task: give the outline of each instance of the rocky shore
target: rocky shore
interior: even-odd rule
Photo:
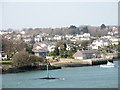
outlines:
[[[1,69],[2,72],[0,72],[2,74],[11,73],[15,73],[26,72],[33,71],[42,70],[46,70],[46,65],[42,65],[38,66],[30,66],[18,68],[7,68],[9,69],[2,68],[2,71]],[[60,69],[62,68],[58,66],[53,66],[49,65],[49,70]]]

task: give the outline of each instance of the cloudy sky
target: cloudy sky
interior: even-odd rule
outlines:
[[[81,25],[88,25],[99,26],[104,23],[104,24],[109,25],[117,25],[118,23],[118,3],[116,2],[3,2],[5,3],[0,3],[0,15],[2,15],[2,17],[0,17],[1,20],[2,18],[2,22],[0,22],[0,28],[6,29],[10,28],[14,29],[33,28],[47,28],[52,27],[50,28],[62,27],[66,27],[72,25],[80,26]]]

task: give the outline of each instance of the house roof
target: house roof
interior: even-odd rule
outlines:
[[[31,50],[34,52],[48,52],[47,48],[37,49],[36,50],[35,48]]]
[[[82,50],[84,51],[80,51],[85,54],[86,52],[86,54],[89,53],[99,53],[99,51],[95,50]]]
[[[73,56],[74,57],[81,57],[82,56],[82,52],[81,51],[77,51]]]
[[[72,56],[75,57],[80,57],[84,54],[93,53],[94,54],[95,53],[99,53],[99,51],[95,50],[80,50],[82,51],[78,51]]]

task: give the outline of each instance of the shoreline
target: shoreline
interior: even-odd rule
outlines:
[[[50,63],[49,68],[49,70],[62,69],[64,67],[80,67],[93,66],[103,64],[107,64],[107,58],[106,60],[102,60],[98,59],[100,60],[92,60],[94,61],[90,60],[82,60],[78,61],[78,60],[66,62],[61,62],[63,61],[58,62],[54,62]],[[7,70],[3,68],[0,68],[1,72],[0,74],[16,73],[26,72],[35,71],[42,70],[46,70],[46,65],[41,65],[39,66],[28,67],[26,68],[27,67],[19,68],[8,68]],[[118,59],[110,59],[108,60],[112,62],[115,61],[120,61],[120,59],[116,58]]]
[[[2,73],[0,73],[1,74],[17,73],[26,72],[35,71],[42,70],[46,70],[46,65],[41,65],[39,66],[34,66],[30,67],[32,66],[28,67],[16,68],[10,68],[6,70],[2,68],[1,72],[2,71]],[[49,70],[61,69],[61,67],[53,66],[50,65],[49,68]]]

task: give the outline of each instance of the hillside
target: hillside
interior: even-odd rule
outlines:
[[[52,29],[54,28],[39,28],[31,29],[33,28],[23,30],[27,33],[26,34],[36,35],[34,34],[46,33],[52,35],[57,35],[55,34],[61,35],[72,34],[70,35],[78,34],[89,33],[93,36],[103,36],[107,34],[109,30],[109,29],[104,28],[104,29],[99,28],[101,27],[89,26],[81,26],[77,27],[72,25],[69,27],[56,28]]]

